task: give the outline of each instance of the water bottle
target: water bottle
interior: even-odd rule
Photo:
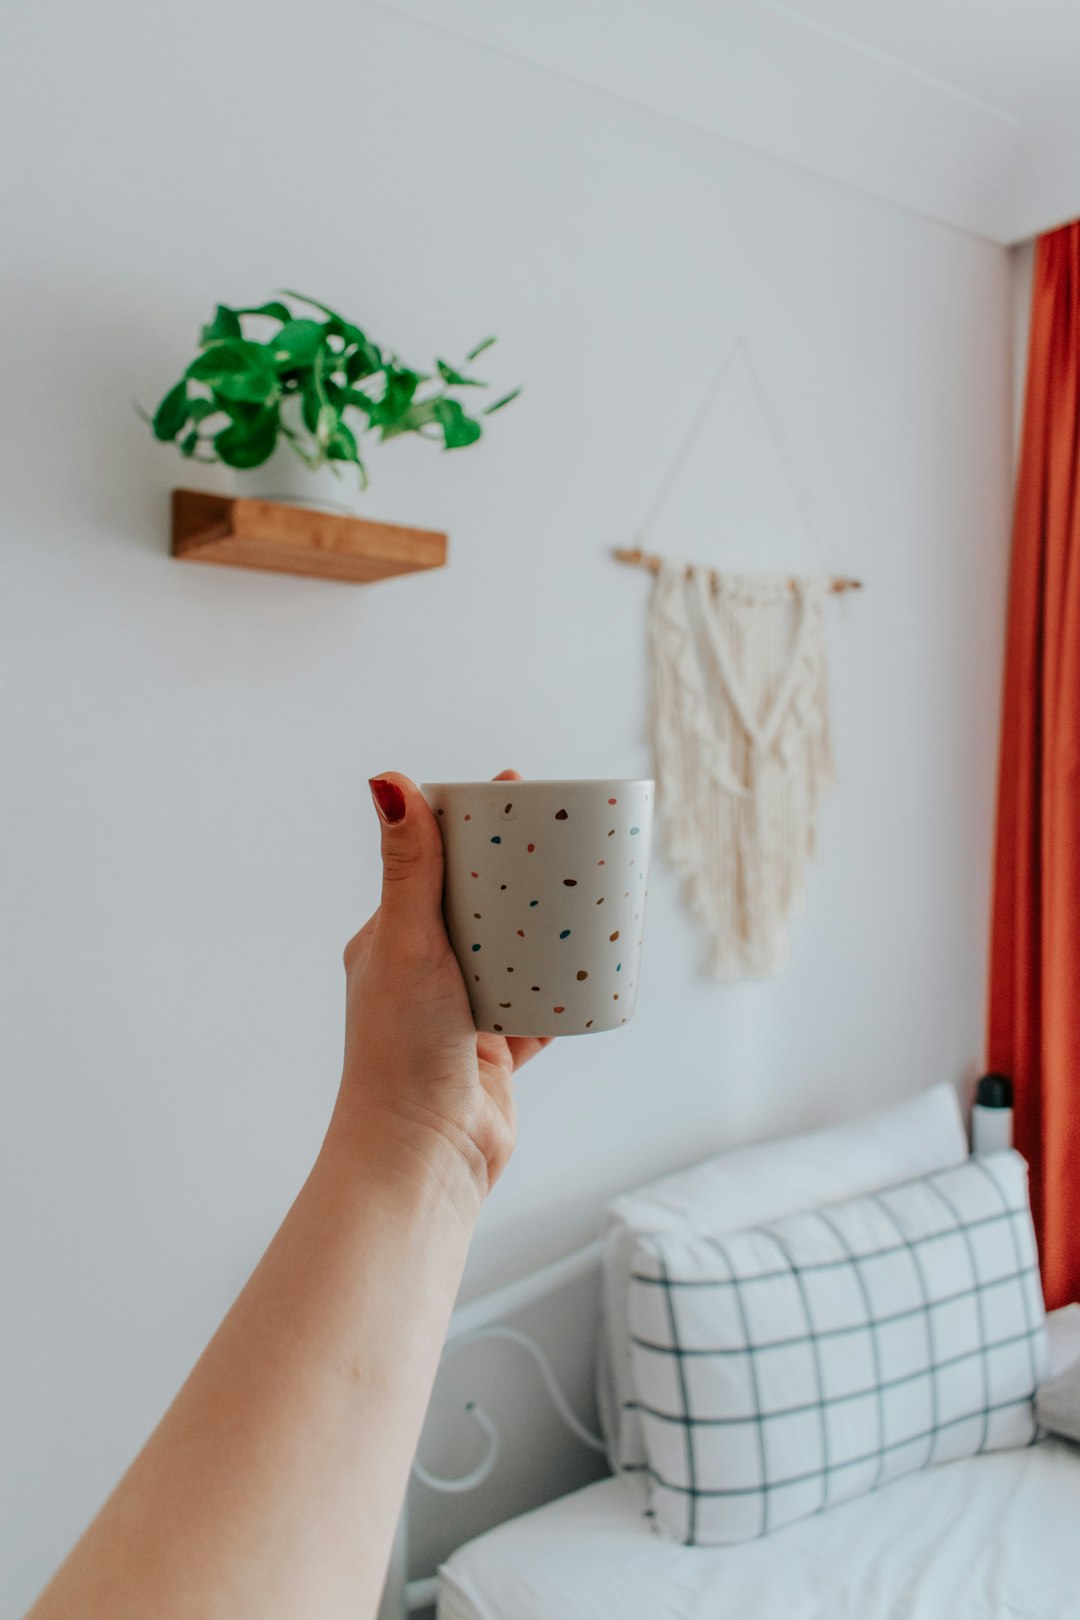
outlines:
[[[1013,1139],[1013,1082],[1004,1075],[991,1073],[983,1076],[978,1081],[971,1122],[972,1152],[976,1155],[985,1155],[1011,1148]]]

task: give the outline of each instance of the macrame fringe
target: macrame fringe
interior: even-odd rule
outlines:
[[[724,980],[767,976],[781,969],[787,958],[787,923],[803,902],[808,861],[815,849],[819,803],[835,777],[829,711],[824,609],[830,585],[826,578],[789,580],[720,574],[665,561],[657,575],[651,605],[652,729],[659,821],[667,853],[681,879],[686,903],[707,936],[707,971]]]

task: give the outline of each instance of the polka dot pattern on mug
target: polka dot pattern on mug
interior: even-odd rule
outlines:
[[[424,789],[436,813],[445,853],[444,912],[451,941],[460,958],[481,967],[465,976],[477,1028],[513,1036],[603,1032],[620,1027],[633,1014],[643,934],[640,916],[651,829],[651,783],[623,782],[503,782],[435,785]],[[515,976],[526,995],[504,1000]]]

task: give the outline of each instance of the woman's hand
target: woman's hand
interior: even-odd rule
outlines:
[[[380,909],[346,948],[347,1008],[344,1075],[323,1151],[270,1247],[158,1428],[28,1617],[33,1620],[233,1620],[240,1614],[268,1620],[375,1616],[396,1520],[477,1213],[514,1144],[512,1073],[547,1042],[477,1034],[441,915],[442,849],[436,821],[413,783],[389,774],[371,784],[382,821],[383,891]]]
[[[383,885],[380,907],[346,947],[347,1001],[344,1071],[330,1136],[345,1137],[351,1151],[399,1155],[403,1172],[435,1180],[469,1224],[511,1154],[516,1131],[511,1075],[551,1039],[508,1038],[476,1031],[462,974],[447,938],[442,915],[443,853],[436,819],[414,782],[394,772],[372,779],[371,790],[382,824]],[[517,772],[505,771],[495,780],[517,780]]]

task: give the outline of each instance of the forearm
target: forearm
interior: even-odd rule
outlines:
[[[31,1620],[292,1620],[354,1620],[374,1614],[393,1529],[481,1196],[452,1147],[333,1127],[317,1164],[261,1263],[148,1444],[33,1610]]]

